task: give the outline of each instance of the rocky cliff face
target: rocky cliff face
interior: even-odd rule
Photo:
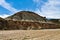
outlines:
[[[37,14],[33,12],[26,11],[22,11],[20,12],[19,12],[13,15],[6,18],[7,19],[0,18],[0,30],[34,30],[47,29],[55,29],[60,28],[60,25],[59,24],[51,23],[47,22],[46,18],[38,15],[39,14]]]
[[[6,26],[7,28],[7,21],[0,17],[0,30],[5,29]]]
[[[7,20],[5,21],[0,21],[0,30],[34,30],[47,29],[55,29],[60,28],[60,25],[48,23],[43,23],[37,22],[33,22],[21,21],[15,21],[11,20]]]
[[[20,21],[10,21],[12,20],[8,21],[8,28],[11,29],[18,29],[22,30],[20,29],[27,30],[33,30],[46,29],[55,29],[60,28],[60,26],[56,24],[44,23],[36,22],[32,22]]]

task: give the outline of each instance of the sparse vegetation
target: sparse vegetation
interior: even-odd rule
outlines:
[[[48,29],[46,30],[12,30],[8,31],[10,30],[6,31],[0,31],[0,40],[60,40],[60,29]]]

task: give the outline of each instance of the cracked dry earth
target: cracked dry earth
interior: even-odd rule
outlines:
[[[60,29],[46,29],[44,30],[10,30],[4,31],[0,31],[0,40],[60,40]]]

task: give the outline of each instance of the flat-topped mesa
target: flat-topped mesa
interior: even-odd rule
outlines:
[[[40,21],[38,22],[42,21],[46,21],[46,18],[39,15],[33,12],[27,11],[21,11],[19,12],[18,12],[13,15],[6,18],[6,20],[10,20],[17,21],[28,21],[35,22],[38,21],[36,22]]]

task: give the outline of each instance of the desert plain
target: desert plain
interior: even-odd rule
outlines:
[[[42,30],[0,30],[0,40],[60,40],[60,29],[44,29]]]

